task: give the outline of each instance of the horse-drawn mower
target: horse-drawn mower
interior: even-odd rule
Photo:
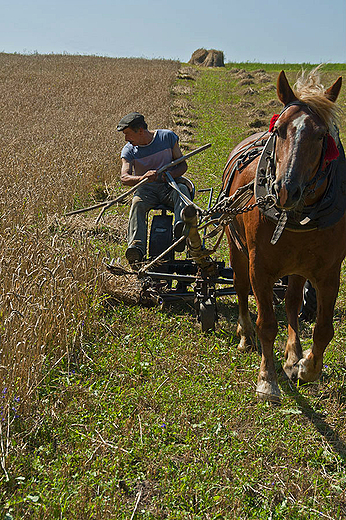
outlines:
[[[247,204],[253,194],[253,190],[241,190],[232,197],[224,197],[212,205],[213,188],[198,190],[198,193],[209,192],[207,209],[200,208],[194,201],[195,190],[191,181],[186,179],[193,200],[186,200],[187,204],[182,213],[184,224],[182,235],[177,241],[173,240],[173,215],[169,214],[170,208],[159,206],[160,213],[153,216],[150,227],[147,249],[147,258],[135,269],[129,269],[114,261],[105,261],[106,269],[115,276],[124,275],[132,275],[137,277],[141,286],[140,301],[145,306],[166,304],[179,301],[188,301],[193,302],[197,318],[201,325],[203,331],[214,330],[218,318],[217,299],[222,296],[235,295],[232,267],[226,266],[224,261],[213,260],[212,255],[217,251],[226,229],[238,213],[252,210]],[[116,199],[108,201],[86,208],[66,213],[69,216],[100,208],[101,212],[94,223],[98,224],[107,209],[115,204],[124,202],[138,185]],[[161,168],[160,173],[165,172],[167,182],[183,196],[176,183],[167,170],[182,161],[210,147],[209,143]],[[274,285],[274,300],[283,299],[287,285],[280,280]],[[210,249],[206,249],[206,240],[217,236],[215,245]],[[272,198],[267,197],[255,203],[265,205],[272,204]],[[178,255],[177,249],[184,252]]]
[[[191,200],[187,199],[167,170],[173,166],[212,146],[207,144],[168,164],[160,169],[160,173],[165,172],[166,180],[172,189],[176,189],[185,200],[186,205],[181,215],[184,223],[181,238],[174,240],[173,216],[170,208],[161,206],[152,209],[160,210],[151,220],[146,257],[142,263],[130,269],[113,260],[104,262],[107,270],[115,276],[131,275],[137,277],[141,287],[140,294],[140,303],[147,306],[166,304],[179,301],[192,301],[203,332],[214,330],[218,318],[217,301],[219,297],[236,294],[233,281],[233,270],[231,266],[226,266],[224,261],[217,261],[212,258],[220,246],[221,240],[237,214],[251,211],[256,205],[266,209],[275,203],[271,194],[258,198],[255,204],[247,204],[253,195],[253,186],[239,190],[231,197],[221,195],[213,205],[213,188],[201,189],[196,193],[209,193],[207,209],[202,209],[194,201],[195,189],[190,179],[184,179],[190,191]],[[129,194],[133,193],[139,184],[117,198],[97,205],[67,213],[67,216],[100,208],[101,211],[96,220],[96,225],[108,208],[127,199]],[[285,280],[279,280],[274,286],[273,293],[274,303],[283,300],[287,286]],[[206,248],[206,242],[213,238],[217,239],[212,248]],[[239,247],[244,247],[240,241]]]

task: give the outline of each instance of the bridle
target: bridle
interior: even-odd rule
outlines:
[[[311,206],[300,205],[299,209],[287,211],[275,205],[267,210],[263,211],[265,215],[276,223],[276,227],[271,240],[272,245],[276,243],[280,237],[287,224],[287,228],[294,231],[308,231],[319,228],[317,220],[323,209],[326,198],[330,199],[328,191],[332,183],[337,161],[333,161],[328,165],[325,164],[325,160],[328,143],[329,132],[327,131],[323,137],[322,152],[317,170],[311,179],[308,180],[302,187],[302,194],[300,200],[303,201],[309,196],[313,195],[320,186],[327,180],[327,185],[325,193],[319,201]],[[276,147],[278,134],[275,126],[263,150],[258,163],[255,182],[255,194],[256,200],[266,195],[272,195],[276,198],[274,186],[276,179]],[[306,103],[297,100],[286,105],[276,119],[275,123],[285,111],[290,107],[295,105],[304,107],[310,112],[318,116]]]
[[[327,129],[323,138],[322,152],[318,168],[316,172],[312,178],[304,184],[302,191],[302,197],[304,200],[307,196],[314,195],[317,189],[322,186],[329,174],[329,169],[323,165],[328,144],[328,137],[329,133]],[[274,126],[272,133],[274,137],[272,154],[270,158],[270,167],[271,169],[270,174],[271,182],[270,184],[271,192],[274,196],[273,188],[276,175],[276,149],[277,131]],[[277,121],[285,111],[292,106],[299,106],[303,107],[316,116],[319,117],[312,109],[311,107],[302,101],[296,100],[286,105],[278,116]]]

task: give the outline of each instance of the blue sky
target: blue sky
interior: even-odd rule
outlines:
[[[89,54],[113,57],[137,57],[179,59],[187,62],[193,51],[201,47],[224,50],[226,61],[286,62],[311,63],[346,61],[346,0],[335,0],[321,3],[316,0],[235,0],[151,0],[147,2],[139,0],[120,1],[116,0],[59,0],[0,0],[0,52],[38,53],[52,53]]]

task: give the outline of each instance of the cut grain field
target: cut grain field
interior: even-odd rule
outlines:
[[[335,336],[328,349],[321,381],[298,388],[289,385],[279,374],[283,405],[274,408],[255,399],[255,382],[260,360],[257,353],[240,354],[236,347],[236,300],[220,301],[220,319],[215,333],[203,336],[189,305],[146,309],[136,304],[136,283],[130,278],[115,282],[102,265],[103,257],[124,257],[127,211],[126,205],[108,212],[98,227],[94,225],[95,214],[63,219],[62,214],[123,192],[118,180],[123,136],[115,131],[117,120],[134,109],[144,113],[151,128],[170,127],[179,134],[184,151],[211,142],[212,148],[189,161],[189,174],[199,189],[211,186],[217,191],[229,150],[246,135],[267,128],[271,115],[280,109],[273,87],[281,65],[230,64],[224,69],[201,70],[170,61],[69,56],[27,56],[0,54],[1,130],[0,134],[1,222],[1,277],[0,308],[1,324],[0,519],[240,519],[346,519],[345,476],[346,448],[345,271],[335,313]],[[280,328],[275,350],[277,367],[280,374],[285,336],[285,317],[282,305],[276,309]],[[345,65],[327,65],[323,81],[327,87],[341,74],[346,79]],[[303,346],[309,346],[312,325],[301,323]],[[284,66],[291,83],[301,67],[297,65]],[[345,115],[341,120],[341,136],[345,144]],[[340,97],[340,107],[345,108],[345,86]],[[228,257],[225,244],[218,255]]]

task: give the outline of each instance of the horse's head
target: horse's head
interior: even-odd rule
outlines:
[[[278,76],[277,87],[277,93],[280,100],[284,105],[284,109],[276,121],[273,130],[276,135],[276,143],[275,156],[276,170],[274,186],[274,191],[277,198],[277,206],[286,210],[295,209],[306,195],[305,191],[307,186],[313,184],[316,174],[321,166],[322,155],[325,153],[327,134],[332,121],[333,107],[341,88],[341,77],[328,89],[316,95],[316,90],[307,95],[297,97],[291,88],[283,71]]]

